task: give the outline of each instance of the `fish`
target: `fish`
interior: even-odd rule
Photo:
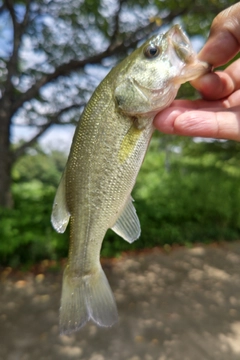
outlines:
[[[52,225],[58,233],[63,233],[70,222],[70,235],[68,260],[63,275],[59,325],[61,333],[69,334],[80,329],[89,319],[101,327],[110,327],[118,321],[118,315],[115,300],[107,279],[100,263],[100,251],[106,231],[110,228],[130,244],[140,237],[140,224],[131,195],[137,176],[154,130],[153,119],[158,112],[170,105],[174,99],[181,84],[194,79],[209,71],[210,66],[198,59],[187,36],[179,25],[175,25],[165,33],[154,35],[112,69],[95,90],[81,116],[74,135],[68,160],[55,196],[51,218]]]

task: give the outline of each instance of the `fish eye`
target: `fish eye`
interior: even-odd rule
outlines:
[[[150,45],[148,46],[144,49],[144,53],[145,57],[150,59],[155,58],[160,54],[160,48],[158,46]]]

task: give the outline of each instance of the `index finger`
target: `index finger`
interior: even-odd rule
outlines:
[[[209,37],[206,43],[198,55],[199,59],[207,62],[215,67],[221,66],[226,63],[236,55],[240,49],[240,3],[237,3],[218,14],[213,21],[211,28]]]

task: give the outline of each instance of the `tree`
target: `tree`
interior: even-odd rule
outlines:
[[[182,22],[190,35],[200,34],[206,36],[211,22],[215,14],[230,5],[230,1],[195,1],[177,0],[173,1],[143,0],[87,0],[83,1],[73,0],[2,0],[0,4],[0,30],[1,38],[5,38],[0,56],[0,207],[11,207],[11,171],[14,163],[52,124],[64,124],[77,121],[79,116],[91,93],[99,80],[94,78],[88,68],[89,64],[101,66],[105,72],[154,30],[161,26],[170,24],[174,21]],[[34,137],[16,148],[11,146],[11,126],[17,123],[34,127],[36,133]]]

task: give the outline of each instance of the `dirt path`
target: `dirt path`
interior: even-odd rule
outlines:
[[[112,265],[104,266],[117,301],[119,313],[119,323],[111,329],[98,329],[94,324],[89,324],[82,330],[70,336],[59,336],[58,331],[58,311],[60,296],[61,274],[29,274],[15,276],[7,274],[7,269],[1,274],[0,291],[0,360],[66,360],[70,359],[93,360],[240,360],[240,241],[219,247],[211,246],[175,250],[168,255],[157,250],[147,253],[126,256]]]

